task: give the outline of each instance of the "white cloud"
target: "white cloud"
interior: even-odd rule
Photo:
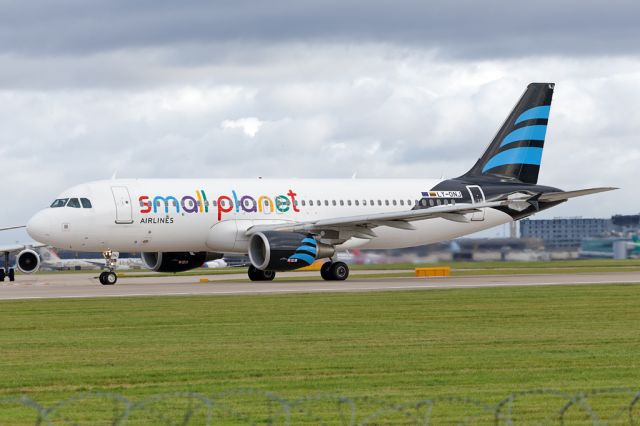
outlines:
[[[251,138],[254,138],[264,123],[264,122],[255,117],[248,117],[234,120],[224,120],[221,124],[222,129],[239,129],[246,135]]]
[[[539,182],[566,189],[608,185],[621,186],[621,191],[568,202],[545,215],[607,216],[617,212],[634,214],[639,208],[628,200],[640,199],[636,181],[640,147],[635,141],[640,131],[640,57],[540,57],[479,61],[446,60],[429,51],[385,44],[290,44],[261,49],[259,60],[206,62],[179,66],[161,59],[169,56],[173,49],[110,53],[96,58],[43,58],[40,68],[52,69],[45,86],[6,83],[0,94],[0,156],[3,166],[3,199],[13,201],[0,209],[0,226],[24,223],[31,214],[48,204],[62,190],[83,181],[110,177],[117,168],[121,177],[350,177],[356,169],[359,177],[454,177],[465,172],[481,153],[525,87],[530,81],[555,81],[557,85]],[[102,76],[118,76],[116,83],[104,79],[74,86],[53,75],[61,70],[77,77],[100,66]],[[24,61],[3,57],[0,63],[17,76]],[[125,62],[132,75],[109,74]],[[34,63],[25,72],[36,72]]]

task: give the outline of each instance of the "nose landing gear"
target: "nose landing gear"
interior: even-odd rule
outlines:
[[[112,250],[107,250],[102,253],[105,260],[105,266],[107,270],[102,272],[99,277],[99,282],[103,285],[114,285],[117,281],[117,275],[115,271],[117,264],[117,257],[114,257]]]
[[[8,278],[10,282],[16,281],[15,280],[15,270],[9,266],[9,252],[5,252],[4,255],[4,268],[0,268],[0,282],[4,282],[5,278]]]

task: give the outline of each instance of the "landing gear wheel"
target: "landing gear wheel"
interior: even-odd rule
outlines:
[[[4,282],[5,278],[6,275],[5,270],[4,268],[0,268],[0,282]]]
[[[15,270],[14,268],[10,268],[7,275],[9,279],[10,282],[14,282],[15,280]]]
[[[324,263],[321,267],[320,271],[321,277],[325,280],[333,280],[333,278],[331,272],[331,268],[333,264],[331,261],[329,261]]]
[[[99,279],[100,283],[103,285],[114,285],[117,281],[117,275],[113,272],[109,271],[109,272],[105,271],[100,274]]]
[[[256,268],[252,265],[248,267],[248,276],[251,281],[261,281],[261,276],[260,272],[262,272]]]
[[[336,262],[331,265],[330,272],[333,280],[343,281],[347,279],[349,275],[349,269],[346,263],[342,262]]]
[[[273,281],[276,275],[275,271],[265,270],[266,271],[262,271],[263,279],[263,280],[268,281]]]
[[[270,281],[274,279],[276,274],[275,271],[264,270],[260,270],[251,265],[248,269],[248,275],[251,281]]]
[[[115,272],[107,272],[105,276],[105,285],[114,285],[117,281],[117,276]]]

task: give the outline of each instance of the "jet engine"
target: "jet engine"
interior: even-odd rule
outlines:
[[[30,249],[23,249],[16,257],[16,263],[17,269],[23,273],[34,273],[39,269],[40,265],[40,256],[34,250]]]
[[[209,252],[145,252],[141,254],[143,262],[147,268],[157,272],[182,272],[202,266],[205,262],[222,258],[224,254]]]
[[[292,270],[308,266],[316,260],[333,256],[335,252],[334,246],[317,242],[314,237],[300,233],[273,231],[264,231],[252,235],[249,241],[249,257],[252,265],[259,270],[282,271]]]

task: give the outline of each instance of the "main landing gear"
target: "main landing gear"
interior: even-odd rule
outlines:
[[[339,261],[335,262],[330,261],[323,264],[320,271],[321,275],[324,280],[330,280],[343,281],[347,279],[349,275],[349,269],[347,264]]]
[[[113,253],[110,249],[102,253],[105,260],[105,266],[108,270],[102,272],[99,277],[99,282],[103,285],[114,285],[117,281],[117,275],[115,272],[117,261],[117,257],[113,258]]]
[[[5,252],[4,255],[4,268],[0,268],[0,282],[4,282],[6,277],[8,277],[9,281],[11,282],[15,281],[15,270],[9,266],[9,252]]]
[[[248,269],[248,275],[251,281],[272,281],[275,277],[276,274],[275,271],[263,270],[257,269],[251,264]]]
[[[347,279],[349,275],[349,268],[347,264],[339,261],[337,262],[328,261],[322,265],[320,272],[323,279],[328,280],[343,281]],[[275,271],[257,269],[251,264],[248,269],[248,275],[251,281],[272,281],[276,275]]]

